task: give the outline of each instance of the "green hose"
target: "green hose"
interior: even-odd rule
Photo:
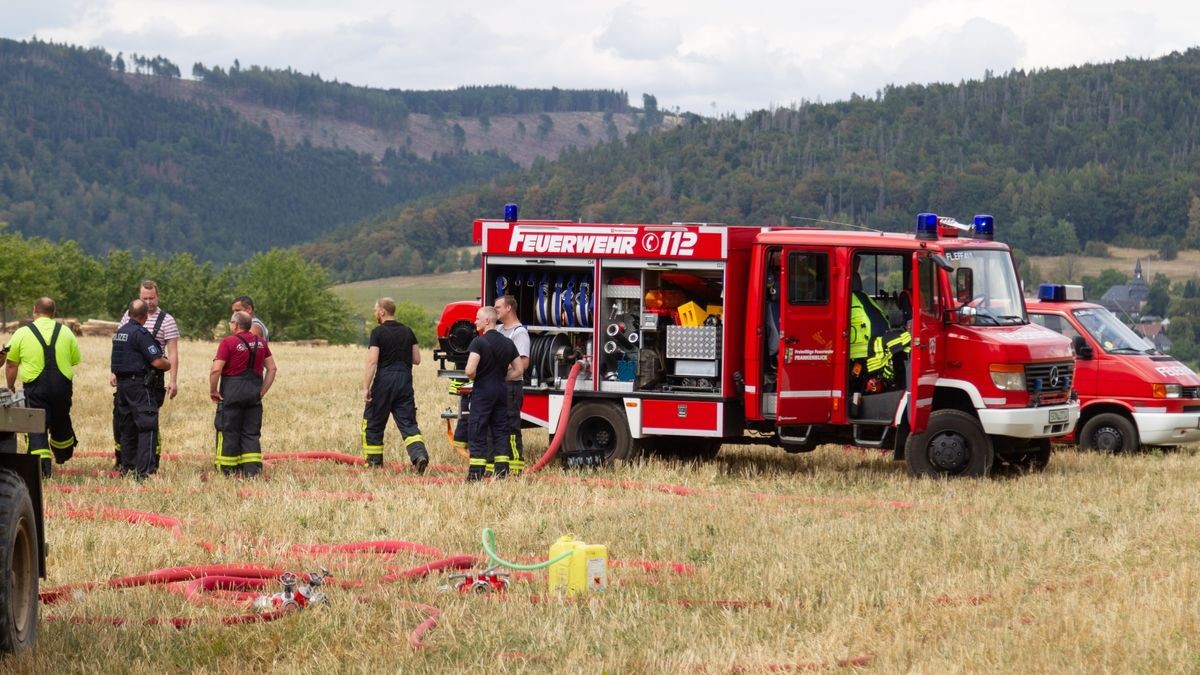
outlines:
[[[568,550],[553,558],[544,562],[526,565],[506,561],[500,558],[495,550],[495,534],[491,528],[485,528],[482,532],[482,545],[492,564],[519,571],[531,571],[545,568],[574,554],[574,550]]]

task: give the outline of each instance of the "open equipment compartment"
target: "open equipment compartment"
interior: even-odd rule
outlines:
[[[490,306],[501,295],[512,295],[517,302],[518,318],[528,329],[530,336],[530,362],[525,374],[526,387],[561,389],[570,369],[571,355],[578,353],[594,359],[593,340],[596,308],[594,259],[543,259],[535,260],[506,257],[490,257],[485,268],[485,302]],[[591,388],[589,372],[580,374],[578,388]]]

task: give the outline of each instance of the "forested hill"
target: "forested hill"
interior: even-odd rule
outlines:
[[[571,125],[567,142],[583,145],[635,129],[624,91],[518,90],[510,87],[475,87],[445,92],[385,91],[355,87],[289,71],[192,66],[197,81],[182,81],[179,67],[167,60],[31,41],[0,40],[0,222],[19,232],[56,241],[74,239],[89,253],[100,254],[114,248],[168,254],[188,251],[203,260],[240,261],[269,248],[313,240],[337,228],[418,197],[445,192],[465,183],[478,183],[517,168],[518,162],[493,148],[508,145],[556,155],[554,120],[586,115],[588,119]],[[477,141],[468,131],[493,127],[513,132],[488,145]],[[457,114],[474,115],[461,125],[454,121]]]
[[[305,247],[304,253],[346,279],[425,271],[444,247],[469,244],[472,217],[500,216],[504,201],[519,201],[523,217],[612,222],[706,221],[746,224],[812,224],[794,217],[830,219],[892,230],[909,229],[917,212],[928,210],[964,218],[983,211],[996,215],[998,236],[1033,253],[1061,254],[1093,241],[1173,247],[1200,247],[1200,204],[1188,209],[1200,187],[1200,48],[1159,58],[1031,72],[1018,71],[959,84],[891,86],[874,96],[827,104],[813,103],[714,121],[691,116],[675,130],[575,152],[452,199],[412,205],[339,232],[337,239]]]

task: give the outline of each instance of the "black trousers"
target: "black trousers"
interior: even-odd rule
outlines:
[[[508,452],[514,473],[520,473],[524,468],[526,459],[524,454],[521,427],[521,413],[524,395],[524,381],[506,381],[506,402],[509,427]]]
[[[470,425],[469,448],[471,469],[478,467],[480,472],[489,463],[505,463],[504,470],[507,470],[510,429],[507,401],[507,387],[501,386],[491,389],[475,389],[471,396],[469,421]]]
[[[428,452],[416,419],[416,411],[410,365],[403,363],[394,363],[377,371],[371,389],[372,401],[365,405],[363,416],[363,436],[362,443],[364,454],[368,457],[383,454],[384,434],[389,416],[394,420],[411,461],[428,460]]]
[[[71,417],[73,390],[73,382],[58,372],[56,364],[50,364],[36,379],[23,385],[27,407],[44,409],[47,432],[27,434],[27,448],[30,453],[48,460],[53,456],[61,464],[72,457],[76,442]],[[55,368],[52,373],[48,368]]]
[[[262,468],[261,432],[263,409],[260,396],[263,380],[249,371],[236,376],[221,378],[220,389],[223,400],[218,403],[214,420],[217,437],[216,465],[225,473],[237,472],[248,475],[258,475]]]
[[[123,473],[133,471],[141,478],[150,474],[153,466],[154,449],[157,442],[158,426],[158,407],[149,386],[146,385],[141,377],[125,377],[118,379],[115,403],[115,410],[118,421],[119,437],[119,453],[120,469]]]

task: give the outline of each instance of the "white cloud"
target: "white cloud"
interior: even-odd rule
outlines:
[[[854,3],[700,0],[595,0],[587,4],[539,0],[453,0],[434,5],[424,0],[338,0],[203,0],[7,0],[0,35],[18,39],[32,37],[170,58],[187,74],[193,62],[225,66],[234,62],[318,73],[327,79],[385,88],[446,88],[475,84],[511,84],[515,86],[624,89],[638,106],[641,93],[655,93],[660,106],[706,113],[743,112],[803,100],[836,100],[855,92],[868,95],[890,83],[958,81],[1017,68],[1033,69],[1136,57],[1152,57],[1197,44],[1192,27],[1200,23],[1200,4],[1171,0],[1132,5],[1124,0],[1008,0],[860,0]]]

